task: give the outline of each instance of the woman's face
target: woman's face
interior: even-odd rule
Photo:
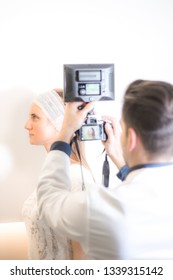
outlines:
[[[38,106],[34,103],[32,103],[29,114],[29,118],[26,123],[25,126],[29,133],[30,143],[34,145],[44,145],[46,148],[49,144],[49,147],[55,140],[57,135],[57,131],[56,130],[51,123],[39,106]]]

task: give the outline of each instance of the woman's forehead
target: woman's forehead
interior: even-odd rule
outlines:
[[[33,113],[38,114],[41,115],[39,114],[44,115],[43,111],[42,110],[38,105],[33,102],[30,107],[30,114],[34,114]]]

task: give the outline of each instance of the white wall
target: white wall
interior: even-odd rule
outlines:
[[[21,220],[21,207],[28,194],[35,188],[38,176],[45,154],[43,148],[33,147],[29,145],[27,134],[23,128],[27,115],[30,103],[35,94],[55,87],[63,85],[62,69],[63,63],[115,63],[115,90],[116,98],[113,111],[112,104],[102,107],[103,114],[109,112],[113,115],[119,116],[122,95],[128,83],[137,78],[150,79],[161,79],[172,83],[173,63],[173,57],[172,53],[173,47],[172,35],[173,31],[173,2],[168,0],[59,0],[0,0],[0,97],[0,179],[0,221],[14,221]],[[89,143],[89,152],[88,157],[95,167],[94,160],[98,163],[99,173],[101,164],[99,158],[95,159],[95,155],[103,151],[101,146],[95,151]]]

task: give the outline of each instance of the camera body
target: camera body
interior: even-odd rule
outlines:
[[[114,100],[114,64],[64,64],[64,102],[82,102],[86,103],[94,101],[105,101]],[[82,126],[76,133],[79,140],[84,141],[93,140],[97,140],[106,141],[107,138],[104,127],[105,127],[105,121],[97,119],[92,112],[87,115],[86,122]]]
[[[81,141],[85,141],[96,140],[106,141],[107,138],[104,127],[105,123],[103,120],[98,120],[94,117],[89,115],[88,114],[86,122],[85,122],[82,126],[76,133],[77,134],[77,138]]]

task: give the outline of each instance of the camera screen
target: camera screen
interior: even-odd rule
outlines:
[[[99,95],[100,93],[100,84],[86,84],[86,95]]]
[[[85,126],[82,126],[82,139],[85,140],[100,139],[100,127],[99,125],[95,125],[91,126],[92,125],[87,126],[83,125]]]
[[[81,81],[101,81],[101,72],[100,70],[92,71],[93,70],[89,71],[89,70],[87,71],[77,71],[78,73],[78,80]]]

